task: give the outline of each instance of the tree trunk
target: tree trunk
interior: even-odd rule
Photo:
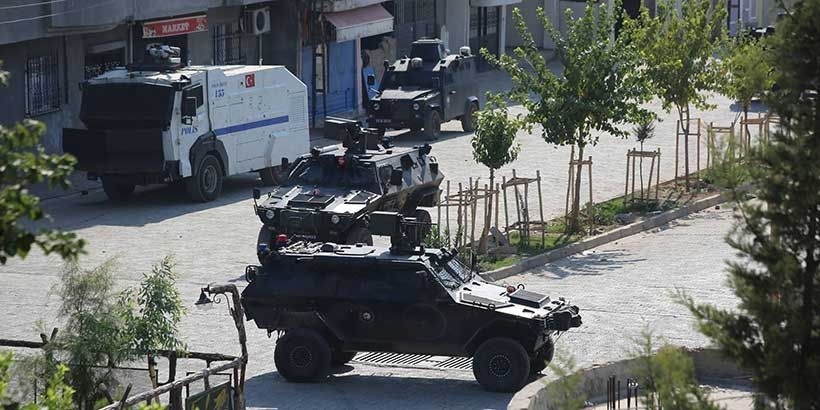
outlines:
[[[689,146],[688,142],[689,134],[689,124],[690,116],[689,111],[687,105],[684,116],[684,107],[677,106],[678,113],[681,126],[681,130],[684,135],[684,172],[685,188],[686,192],[690,192],[689,167],[689,152],[688,148]]]
[[[750,106],[749,102],[744,101],[743,105],[744,117],[744,131],[743,140],[741,143],[741,147],[748,142],[746,146],[746,151],[748,151],[750,147],[750,132],[748,124],[748,113]]]
[[[644,144],[642,140],[640,143],[641,156],[639,158],[639,175],[640,179],[641,199],[645,198],[644,197],[644,188],[643,169],[642,164],[643,158]]]
[[[150,354],[148,354],[147,357],[149,377],[152,385],[152,389],[156,389],[158,387],[158,383],[155,364],[154,357]],[[158,404],[159,402],[159,397],[154,397]],[[150,398],[149,403],[150,405]]]
[[[492,220],[493,198],[494,197],[490,196],[487,201],[487,207],[485,208],[484,221],[484,225],[481,236],[478,249],[478,253],[482,255],[486,254],[488,250],[488,244],[489,228]],[[494,170],[490,167],[489,185],[489,189],[491,192],[494,188]],[[486,196],[489,193],[485,193]]]
[[[581,177],[583,166],[581,163],[584,151],[584,145],[580,144],[578,145],[577,166],[574,184],[575,186],[572,201],[571,223],[569,231],[573,233],[581,231],[580,222],[580,197]]]

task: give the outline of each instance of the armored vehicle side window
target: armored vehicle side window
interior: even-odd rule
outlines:
[[[189,97],[193,97],[197,99],[197,108],[201,107],[204,102],[203,93],[203,89],[201,85],[197,85],[197,86],[187,89],[183,91],[183,101]]]

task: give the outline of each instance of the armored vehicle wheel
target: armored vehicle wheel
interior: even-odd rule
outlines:
[[[125,201],[133,192],[135,188],[135,184],[113,181],[107,178],[102,178],[103,189],[110,200],[117,202]]]
[[[213,154],[208,154],[202,159],[195,175],[186,179],[186,189],[190,198],[199,202],[206,202],[211,201],[217,198],[221,192],[223,180],[222,168],[218,159]]]
[[[530,371],[531,374],[536,374],[540,372],[546,368],[548,364],[552,361],[554,353],[554,345],[553,340],[549,339],[536,353],[531,362],[531,366]]]
[[[265,168],[259,171],[260,178],[265,186],[271,186],[280,185],[286,180],[288,175],[286,169],[284,172],[279,165],[278,166]]]
[[[506,392],[514,392],[521,388],[530,374],[530,357],[520,343],[512,339],[504,337],[495,337],[484,342],[477,349],[473,358],[473,372],[476,379],[484,388],[491,391]]]
[[[345,244],[354,245],[360,243],[372,246],[373,244],[372,234],[369,229],[362,227],[354,227],[348,234],[345,240]]]
[[[441,119],[440,115],[438,111],[432,110],[425,120],[424,127],[424,137],[431,139],[436,139],[440,136],[441,128]]]
[[[334,348],[331,352],[331,365],[338,366],[343,365],[351,361],[355,356],[357,352],[351,352],[341,351]]]
[[[331,349],[326,340],[316,331],[309,329],[295,329],[289,331],[277,341],[274,354],[274,361],[278,372],[287,380],[291,382],[306,382],[317,381],[327,376],[331,362]]]
[[[474,103],[471,103],[468,112],[464,114],[461,118],[461,122],[462,128],[464,132],[475,132],[475,115],[478,110],[478,105]]]
[[[432,220],[430,215],[428,211],[422,209],[418,209],[414,212],[414,216],[418,222],[426,224],[422,226],[421,231],[422,237],[425,238],[428,236],[431,230],[431,226]]]

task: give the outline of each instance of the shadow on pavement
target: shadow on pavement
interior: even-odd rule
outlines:
[[[214,201],[203,203],[194,202],[187,196],[184,184],[180,182],[168,185],[156,185],[145,187],[138,187],[134,194],[124,203],[116,203],[109,200],[101,189],[90,192],[86,195],[76,195],[44,201],[43,206],[53,220],[52,225],[65,229],[80,229],[92,226],[104,225],[119,226],[143,226],[191,213],[219,207],[250,199],[252,195],[252,188],[259,187],[265,190],[255,173],[230,176],[224,180],[222,194]],[[255,218],[249,207],[248,217]]]
[[[583,254],[572,255],[556,263],[547,265],[542,271],[535,273],[536,276],[553,279],[562,279],[572,276],[596,276],[623,269],[626,266],[645,261],[645,258],[629,258],[629,253],[619,250],[611,250],[607,251],[595,251]]]
[[[506,409],[513,394],[494,393],[485,391],[474,381],[439,378],[422,378],[391,376],[382,376],[338,373],[338,368],[336,374],[332,374],[325,382],[300,384],[287,382],[275,372],[266,373],[252,377],[246,381],[246,403],[248,407],[258,408],[299,409],[389,409],[393,410],[412,409]],[[347,370],[351,366],[344,366],[341,370]]]

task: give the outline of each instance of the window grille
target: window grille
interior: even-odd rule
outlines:
[[[61,106],[58,55],[52,54],[32,57],[28,57],[26,64],[25,78],[26,92],[26,116],[33,116],[59,110]]]
[[[231,23],[229,24],[219,24],[214,26],[212,31],[213,45],[213,59],[215,65],[238,65],[245,64],[245,58],[242,47],[242,34],[239,28],[239,23]]]

